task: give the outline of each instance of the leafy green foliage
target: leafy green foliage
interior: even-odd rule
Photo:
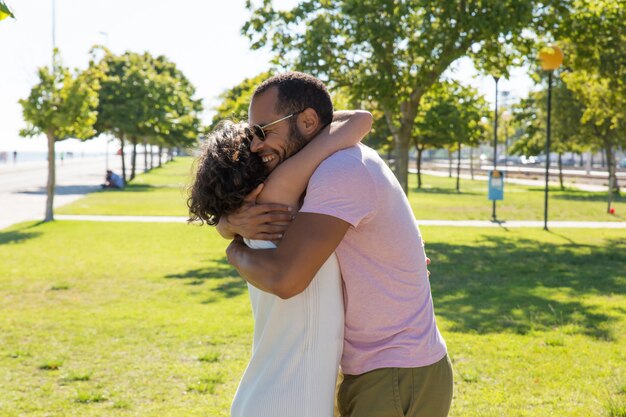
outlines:
[[[485,61],[484,67],[495,67],[490,57],[502,54],[500,46],[509,39],[516,39],[522,36],[524,30],[540,19],[552,2],[520,0],[467,2],[423,0],[415,1],[371,0],[367,1],[353,0],[334,1],[316,0],[303,1],[289,11],[275,11],[270,0],[264,0],[261,6],[256,8],[246,2],[253,14],[241,30],[251,39],[253,49],[269,46],[275,54],[277,63],[315,74],[333,85],[350,87],[350,95],[365,100],[373,100],[379,103],[394,139],[397,162],[395,172],[403,188],[407,191],[408,154],[413,128],[422,97],[439,79],[442,73],[457,59],[470,54]],[[507,68],[498,68],[502,73]]]
[[[248,115],[248,107],[255,89],[261,83],[270,76],[270,72],[264,72],[252,78],[245,79],[239,84],[223,92],[220,96],[221,104],[215,109],[216,113],[209,128],[211,130],[215,128],[220,121],[228,119],[236,121],[247,121]]]
[[[98,133],[109,133],[120,139],[123,148],[127,138],[133,145],[133,163],[131,179],[135,176],[135,146],[140,142],[169,147],[187,147],[196,143],[200,130],[199,114],[202,110],[201,101],[194,98],[195,88],[174,63],[163,56],[155,57],[146,52],[142,54],[127,52],[122,55],[115,55],[104,49],[104,56],[97,62],[91,62],[89,71],[93,77],[99,79],[101,84],[100,97],[96,127]],[[125,165],[123,165],[123,175],[126,179]],[[93,52],[98,52],[98,47]]]
[[[71,138],[84,139],[92,138],[95,133],[94,126],[97,117],[98,95],[99,84],[88,78],[85,74],[77,72],[73,74],[66,68],[62,66],[58,57],[58,52],[55,52],[55,62],[53,70],[43,67],[38,69],[39,83],[32,88],[28,98],[19,101],[22,106],[24,119],[28,126],[19,133],[23,136],[32,136],[44,134],[55,141],[59,141]]]
[[[558,73],[553,78],[551,124],[551,150],[558,153],[569,152],[581,152],[590,148],[592,139],[584,129],[581,120],[584,109],[583,105],[577,98]],[[527,98],[522,100],[513,109],[515,119],[523,127],[521,135],[511,148],[512,154],[534,155],[545,152],[547,113],[547,85],[543,90],[531,92]]]
[[[484,99],[474,88],[463,86],[455,82],[446,80],[435,84],[423,97],[413,128],[413,141],[417,150],[418,188],[421,188],[421,156],[423,151],[427,149],[445,148],[458,150],[464,144],[472,146],[478,144],[484,135],[484,127],[481,121],[488,113],[487,105]]]

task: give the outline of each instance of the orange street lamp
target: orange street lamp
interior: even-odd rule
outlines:
[[[548,91],[547,108],[546,151],[545,187],[544,200],[544,230],[548,230],[547,222],[548,220],[548,189],[550,158],[550,144],[551,122],[551,106],[552,84],[552,77],[553,71],[557,69],[562,65],[563,59],[563,54],[560,48],[555,45],[542,48],[539,54],[539,59],[543,70],[548,72]]]

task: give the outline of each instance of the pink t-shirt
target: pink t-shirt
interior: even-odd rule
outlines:
[[[436,325],[422,239],[408,200],[394,175],[374,150],[362,144],[336,153],[324,161],[311,177],[301,212],[329,215],[347,221],[351,226],[336,250],[344,283],[345,317],[344,349],[341,364],[343,373],[355,375],[386,367],[417,367],[431,365],[446,355],[446,345]]]

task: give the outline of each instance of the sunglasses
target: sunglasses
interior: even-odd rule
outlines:
[[[251,127],[246,127],[245,130],[246,133],[249,138],[252,139],[253,135],[257,137],[263,142],[266,138],[266,134],[264,129],[280,122],[288,119],[296,115],[302,111],[298,111],[270,123],[266,124],[263,126],[256,124]]]

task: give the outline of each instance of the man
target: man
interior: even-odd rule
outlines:
[[[288,220],[291,215],[272,205],[255,206],[252,202],[220,223],[218,229],[224,237],[241,236],[255,238],[281,240],[275,250],[251,250],[236,237],[226,250],[229,261],[247,281],[259,288],[283,298],[290,298],[305,290],[324,261],[335,251],[338,257],[344,284],[345,314],[344,350],[341,365],[344,378],[339,390],[338,403],[342,417],[397,416],[430,417],[447,416],[452,398],[452,372],[445,344],[436,326],[422,240],[410,206],[397,180],[375,151],[365,146],[358,146],[336,153],[321,164],[311,178],[302,207],[288,227],[274,224],[275,220]],[[332,120],[332,104],[324,85],[313,77],[300,73],[287,73],[270,78],[257,88],[250,103],[249,122],[256,132],[250,150],[259,154],[270,170],[295,153]]]

